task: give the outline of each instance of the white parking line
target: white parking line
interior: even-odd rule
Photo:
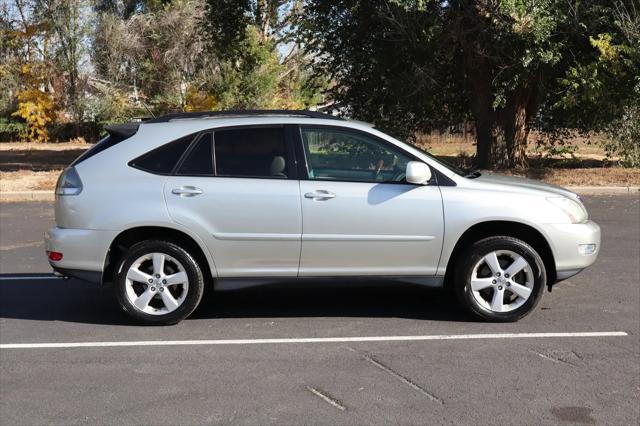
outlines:
[[[34,349],[69,348],[116,347],[172,346],[207,345],[242,345],[265,344],[331,343],[358,342],[424,341],[441,340],[465,340],[498,339],[545,338],[601,337],[612,337],[627,336],[628,333],[621,331],[609,331],[607,332],[573,332],[539,333],[509,333],[487,334],[432,335],[410,336],[374,336],[352,337],[302,338],[241,339],[205,340],[178,340],[94,342],[41,343],[24,343],[0,344],[0,349]]]
[[[49,280],[53,279],[58,280],[63,278],[61,277],[60,277],[52,275],[44,275],[42,276],[4,276],[0,277],[0,281],[4,281],[25,280]]]

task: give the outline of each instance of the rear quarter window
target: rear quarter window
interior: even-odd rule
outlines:
[[[112,147],[126,140],[135,135],[139,127],[139,123],[130,123],[105,126],[105,130],[108,132],[108,135],[100,140],[92,147],[86,151],[72,162],[71,166],[74,166],[98,154],[103,151]]]
[[[192,134],[163,145],[133,160],[128,165],[151,173],[167,175],[171,174],[179,160],[186,151],[189,146],[197,134]]]

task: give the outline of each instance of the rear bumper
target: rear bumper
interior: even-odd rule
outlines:
[[[102,274],[107,253],[111,243],[117,235],[117,231],[88,230],[84,229],[72,229],[55,227],[46,231],[44,237],[46,250],[63,253],[62,259],[58,261],[48,261],[55,270],[65,275],[92,281],[101,281]]]
[[[52,266],[55,272],[59,275],[65,278],[74,278],[78,279],[94,284],[100,284],[102,281],[102,272],[96,271],[89,271],[70,269],[60,268],[53,265]]]
[[[553,252],[558,280],[566,279],[578,273],[593,264],[596,260],[601,248],[601,235],[599,225],[592,221],[578,224],[563,224],[541,225],[551,246]],[[593,252],[589,254],[585,254],[585,250],[593,248]]]

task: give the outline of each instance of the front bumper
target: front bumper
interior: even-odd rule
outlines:
[[[44,238],[46,251],[60,252],[64,255],[60,261],[48,261],[52,267],[63,274],[72,276],[91,281],[100,281],[104,267],[106,256],[111,243],[117,235],[117,231],[90,230],[84,229],[73,229],[54,227],[45,232]]]
[[[601,249],[601,234],[599,225],[592,221],[588,221],[584,223],[574,224],[555,224],[541,225],[553,252],[558,280],[569,278],[595,262]],[[585,248],[591,245],[595,245],[592,253],[588,254],[584,254]]]

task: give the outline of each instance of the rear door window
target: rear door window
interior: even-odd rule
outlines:
[[[284,128],[246,128],[242,129],[230,129],[216,131],[214,135],[215,155],[214,153],[216,176],[237,177],[257,177],[286,179],[289,175],[291,167],[287,160],[288,156],[285,139]]]

